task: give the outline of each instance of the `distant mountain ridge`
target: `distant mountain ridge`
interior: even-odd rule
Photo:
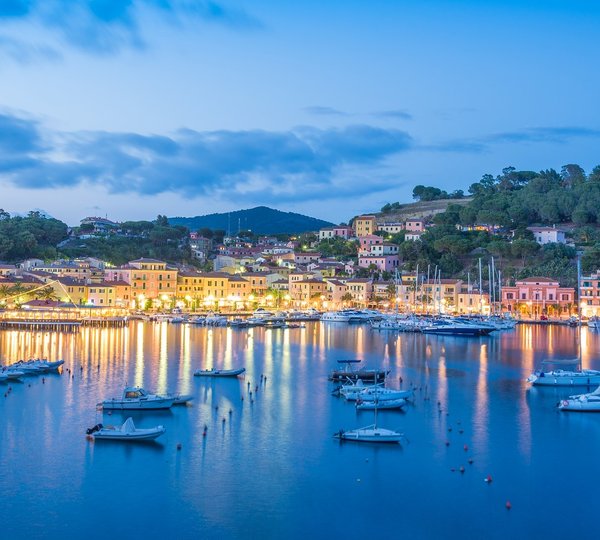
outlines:
[[[194,231],[202,228],[221,229],[235,234],[240,230],[250,230],[258,234],[295,233],[300,233],[310,231],[317,231],[322,228],[332,226],[333,223],[301,214],[290,212],[284,212],[263,206],[253,208],[223,213],[216,213],[202,216],[188,217],[172,217],[167,219],[173,225],[183,225]]]

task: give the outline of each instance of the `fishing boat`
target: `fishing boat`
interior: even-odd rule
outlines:
[[[600,412],[600,386],[590,393],[570,396],[566,399],[559,401],[558,406],[559,410],[574,412]]]
[[[221,370],[212,368],[208,370],[198,370],[194,372],[194,376],[205,377],[237,377],[245,372],[245,368],[234,369],[226,370]]]
[[[140,387],[125,387],[121,398],[112,398],[104,401],[98,405],[107,410],[158,410],[171,408],[175,401],[175,396],[150,394]]]
[[[344,369],[333,370],[329,375],[329,379],[336,382],[353,381],[358,381],[359,379],[366,382],[384,382],[389,371],[379,369],[368,369],[352,370],[351,366],[362,361],[358,359],[352,359],[350,360],[338,360],[337,362],[345,366]]]
[[[398,398],[400,399],[381,400],[365,401],[359,398],[356,402],[356,410],[374,410],[375,408],[380,409],[401,409],[407,404],[408,400],[404,398]]]
[[[105,426],[98,424],[86,430],[86,434],[94,439],[103,440],[132,441],[145,441],[154,440],[165,433],[166,430],[164,426],[160,425],[150,428],[136,428],[131,416],[120,426]]]

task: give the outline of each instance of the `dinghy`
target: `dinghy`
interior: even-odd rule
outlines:
[[[135,427],[133,420],[130,416],[121,426],[104,426],[100,424],[86,430],[86,434],[96,439],[103,440],[134,441],[144,441],[153,440],[165,433],[166,429],[161,425],[155,427],[143,429]]]
[[[219,370],[212,368],[209,370],[198,370],[194,372],[194,376],[211,377],[236,377],[241,374],[245,372],[245,368],[234,369],[228,370]]]
[[[575,412],[600,412],[600,386],[590,393],[570,396],[569,399],[561,400],[558,405],[559,410]]]

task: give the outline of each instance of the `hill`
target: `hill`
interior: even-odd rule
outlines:
[[[437,214],[445,212],[450,204],[466,205],[470,203],[471,198],[464,198],[462,199],[444,199],[428,201],[421,201],[410,203],[402,204],[390,211],[375,213],[377,222],[388,222],[403,221],[410,219],[429,218]]]
[[[260,206],[255,208],[235,211],[227,213],[218,213],[201,216],[189,217],[175,217],[169,218],[169,223],[173,225],[182,225],[193,231],[203,228],[218,229],[229,231],[233,234],[239,230],[250,230],[258,234],[295,233],[300,233],[310,231],[316,231],[324,227],[332,226],[332,223],[293,212],[284,212],[264,206]]]

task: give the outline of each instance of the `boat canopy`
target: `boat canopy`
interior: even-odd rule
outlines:
[[[348,359],[346,360],[337,360],[337,362],[343,364],[359,363],[363,360],[357,359]]]
[[[575,359],[548,359],[542,360],[542,364],[546,365],[550,364],[559,365],[574,365],[580,362],[577,358],[573,358]]]

